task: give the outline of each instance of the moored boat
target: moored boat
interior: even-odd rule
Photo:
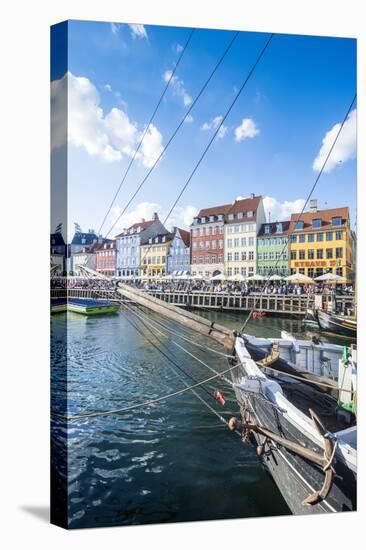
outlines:
[[[352,338],[356,338],[357,334],[357,321],[353,318],[348,317],[334,314],[329,314],[322,310],[317,310],[316,314],[318,323],[320,328],[325,331],[339,335],[351,337]]]

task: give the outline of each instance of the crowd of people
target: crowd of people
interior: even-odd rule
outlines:
[[[124,281],[123,283],[145,291],[174,292],[196,292],[219,293],[239,293],[243,295],[248,295],[253,293],[286,295],[291,294],[301,295],[306,294],[335,294],[352,295],[354,292],[352,286],[347,285],[323,284],[305,284],[281,283],[273,284],[254,282],[256,281],[236,283],[234,282],[183,280],[161,281],[157,280],[145,281],[137,279],[138,280]],[[67,288],[72,289],[79,288],[91,290],[112,290],[116,288],[120,281],[111,279],[110,281],[100,279],[75,277],[74,278],[56,277],[51,279],[51,288]]]

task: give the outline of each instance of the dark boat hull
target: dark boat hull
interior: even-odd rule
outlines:
[[[308,496],[321,488],[324,481],[324,473],[321,468],[298,455],[271,441],[267,440],[261,460],[266,469],[270,473],[293,514],[313,514],[331,512],[352,511],[356,510],[356,474],[340,461],[336,461],[334,480],[329,494],[326,499],[312,506],[307,506],[302,503]],[[324,450],[318,446],[290,422],[268,401],[255,395],[244,394],[240,389],[235,388],[236,396],[243,417],[243,411],[250,410],[251,420],[280,436],[300,444],[321,454]],[[251,439],[256,446],[264,443],[264,437],[259,434],[254,434]],[[238,370],[232,372],[234,382],[239,382]]]
[[[357,326],[354,322],[346,320],[334,315],[329,314],[320,310],[317,313],[317,318],[320,328],[324,331],[330,332],[336,334],[353,338],[356,338],[357,334]]]

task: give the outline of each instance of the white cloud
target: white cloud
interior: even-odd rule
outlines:
[[[186,123],[192,123],[194,119],[192,115],[189,113],[186,117],[184,121]]]
[[[118,34],[119,28],[120,28],[120,24],[114,23],[112,22],[110,25],[112,33],[114,34]]]
[[[116,235],[126,228],[142,220],[143,219],[148,220],[152,219],[155,212],[157,212],[162,223],[163,223],[168,212],[164,210],[160,204],[146,201],[138,204],[131,210],[123,215],[118,221],[112,231],[113,235]],[[188,206],[176,207],[167,221],[165,225],[168,231],[174,226],[180,227],[184,229],[188,229],[194,218],[198,213],[198,209],[191,205],[186,205]],[[111,225],[115,223],[122,211],[121,207],[116,205],[111,210],[108,222]]]
[[[206,131],[216,131],[218,127],[219,127],[223,119],[223,115],[218,115],[208,122],[206,122],[201,126],[201,130]],[[221,139],[222,138],[226,135],[227,131],[227,127],[224,125],[222,125],[219,130],[217,136],[217,138]]]
[[[356,158],[357,130],[356,126],[357,120],[357,111],[355,108],[349,115],[341,131],[334,147],[324,168],[324,172],[329,173],[338,165],[352,159]],[[313,165],[313,170],[319,172],[321,169],[340,129],[342,123],[337,123],[326,133],[322,141],[322,145],[317,156],[314,160]]]
[[[110,84],[109,85],[108,83],[104,85],[104,89],[109,92],[112,92],[112,88]]]
[[[176,51],[177,53],[181,53],[183,51],[183,47],[182,45],[178,43],[176,46]]]
[[[182,98],[185,107],[189,106],[192,102],[192,99],[185,88],[183,80],[176,75],[172,76],[172,70],[166,70],[163,74],[163,78],[166,83],[170,80],[170,84],[172,87],[175,94],[176,95]]]
[[[247,138],[253,138],[260,133],[260,132],[253,119],[248,118],[244,118],[239,126],[235,130],[235,141],[239,142]]]
[[[65,112],[66,90],[68,91],[68,114],[67,139],[69,143],[85,149],[89,155],[96,156],[107,161],[119,161],[125,156],[131,156],[141,138],[142,132],[135,121],[131,121],[127,113],[121,108],[112,108],[110,112],[105,113],[100,105],[100,96],[95,86],[88,78],[75,76],[69,72],[62,79],[52,82],[51,87],[52,117],[54,131],[53,142],[53,147],[59,147],[65,144],[66,131],[64,126],[66,122]],[[155,126],[151,125],[146,135],[139,153],[139,158],[144,166],[150,167],[163,150],[162,135]]]
[[[129,27],[133,38],[137,38],[141,39],[146,38],[146,40],[148,36],[145,28],[144,25],[140,24],[128,24]]]
[[[264,207],[266,215],[266,219],[272,221],[285,221],[290,219],[292,213],[300,213],[305,203],[305,199],[297,199],[293,201],[286,201],[282,202],[282,203],[273,197],[265,196],[263,199]]]

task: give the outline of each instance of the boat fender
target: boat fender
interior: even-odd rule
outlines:
[[[226,401],[225,400],[224,396],[222,394],[219,390],[215,390],[214,395],[215,399],[223,406],[224,406]]]

